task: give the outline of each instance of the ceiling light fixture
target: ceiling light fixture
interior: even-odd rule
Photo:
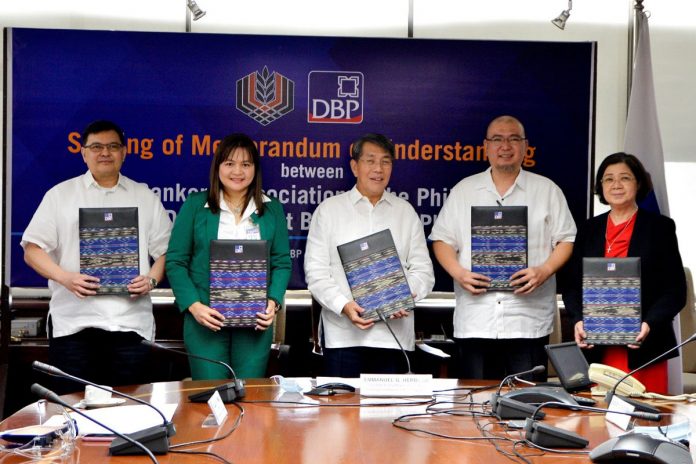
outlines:
[[[564,30],[567,21],[570,15],[572,8],[572,0],[568,0],[568,8],[560,13],[556,18],[551,21],[555,26],[562,30]]]
[[[187,6],[193,16],[192,18],[194,22],[201,18],[207,13],[201,9],[197,4],[195,0],[187,0]]]

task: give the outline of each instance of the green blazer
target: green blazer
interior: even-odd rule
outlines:
[[[220,215],[211,213],[210,209],[205,206],[207,202],[207,191],[190,194],[178,213],[173,227],[166,256],[166,273],[180,311],[185,312],[192,303],[199,302],[209,306],[209,270],[210,240],[217,239]],[[291,264],[286,217],[281,203],[274,198],[270,202],[266,202],[263,216],[252,215],[252,221],[259,226],[261,239],[268,241],[270,248],[270,280],[268,290],[268,298],[282,304],[291,273]]]

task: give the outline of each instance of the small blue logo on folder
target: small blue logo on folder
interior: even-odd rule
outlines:
[[[113,213],[107,212],[105,213],[104,214],[104,221],[109,222],[113,220]]]
[[[368,243],[367,242],[364,242],[360,243],[360,250],[362,251],[366,251],[369,247]]]
[[[234,250],[235,253],[240,254],[238,253],[243,253],[243,245],[235,245]]]

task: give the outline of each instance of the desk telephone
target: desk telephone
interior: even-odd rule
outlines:
[[[596,363],[590,364],[588,373],[590,380],[607,390],[613,389],[617,382],[625,376],[626,372],[616,368],[602,364]],[[629,376],[619,384],[616,390],[617,395],[630,396],[633,394],[642,394],[646,392],[646,387],[640,382],[633,377]]]

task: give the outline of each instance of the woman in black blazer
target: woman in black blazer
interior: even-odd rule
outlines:
[[[603,204],[607,204],[612,208],[609,212],[590,219],[579,228],[570,263],[570,282],[567,290],[563,295],[564,303],[574,325],[575,340],[584,351],[589,361],[612,365],[626,371],[636,368],[671,348],[677,344],[672,322],[686,302],[686,281],[676,236],[674,221],[667,217],[639,208],[637,202],[642,201],[652,189],[649,175],[635,155],[616,153],[607,157],[599,166],[595,186],[595,192]],[[636,343],[627,346],[594,347],[585,343],[586,336],[582,319],[582,257],[624,257],[641,258],[641,292],[642,324]],[[667,358],[677,356],[675,351],[659,362],[637,373],[637,379],[643,383],[650,392],[667,393]]]

